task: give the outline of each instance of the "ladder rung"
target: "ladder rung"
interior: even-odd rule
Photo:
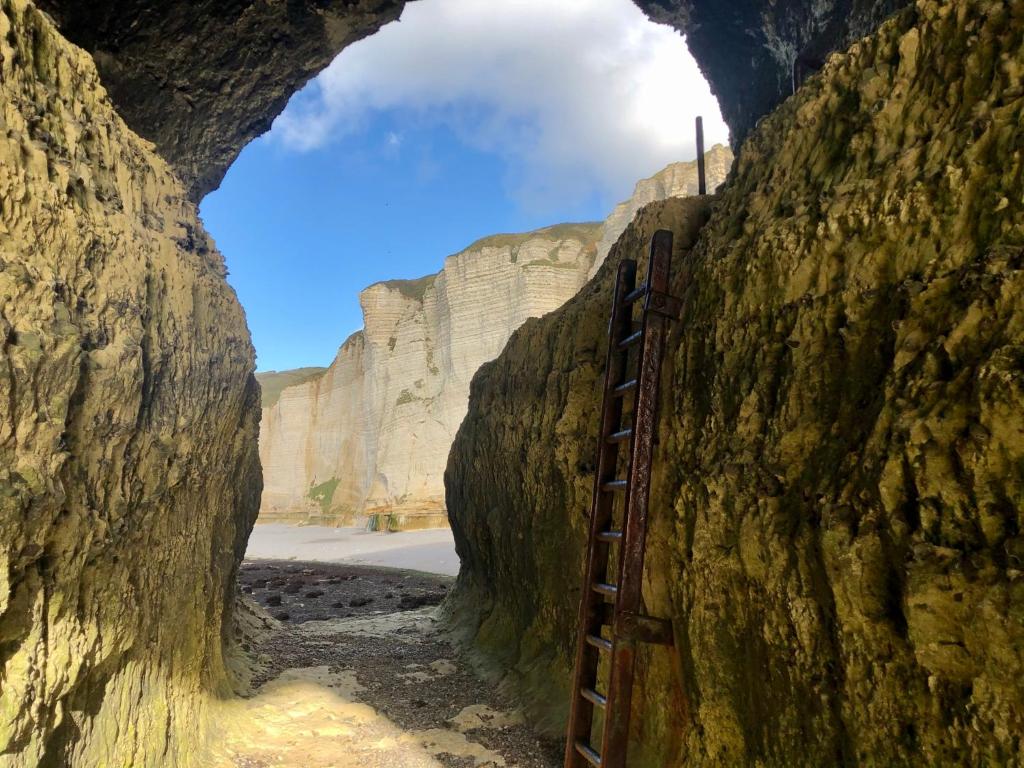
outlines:
[[[628,441],[632,435],[632,428],[628,428],[612,434],[607,438],[609,443],[618,443]]]
[[[620,480],[615,480],[607,482],[602,485],[602,490],[607,491],[618,491],[625,490],[627,486],[627,480],[622,479]]]
[[[615,597],[617,594],[617,586],[608,583],[598,582],[593,585],[593,590],[600,594]]]
[[[636,389],[638,383],[636,379],[633,379],[615,387],[612,393],[616,396],[621,397]]]
[[[622,304],[626,306],[645,296],[648,292],[648,286],[645,284],[627,294],[623,299]]]
[[[602,764],[600,755],[590,747],[582,742],[576,740],[575,745],[576,751],[580,753],[584,758],[594,766],[599,768]]]
[[[623,535],[621,531],[613,530],[606,531],[603,531],[597,534],[597,540],[607,543],[616,543],[621,541]]]
[[[607,703],[607,699],[595,690],[587,688],[583,688],[581,691],[581,696],[595,705],[605,709]]]
[[[643,330],[638,330],[618,343],[618,347],[620,350],[624,350],[640,341],[643,334]]]
[[[612,642],[599,636],[591,635],[586,635],[586,642],[592,646],[602,651],[611,652],[612,648]]]

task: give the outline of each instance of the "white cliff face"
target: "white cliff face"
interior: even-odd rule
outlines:
[[[450,446],[467,409],[470,380],[481,364],[499,355],[511,333],[528,318],[543,315],[561,306],[583,286],[594,260],[602,224],[560,225],[524,235],[501,235],[484,239],[448,259],[440,273],[413,281],[391,281],[370,286],[360,296],[366,329],[347,340],[326,373],[301,384],[284,388],[275,404],[263,410],[259,445],[265,480],[261,511],[263,518],[326,516],[339,521],[374,511],[442,512],[444,508],[443,474]]]
[[[335,483],[336,477],[351,480],[365,476],[368,464],[366,445],[367,421],[364,394],[365,363],[365,335],[361,332],[353,335],[343,344],[331,366],[320,375],[300,384],[285,388],[272,406],[263,408],[259,444],[264,480],[261,516],[307,516],[358,509],[362,504],[361,484],[357,482]],[[329,490],[331,498],[323,498]]]
[[[697,163],[676,163],[637,184],[633,197],[618,206],[604,223],[556,226],[521,235],[500,235],[484,239],[448,259],[440,273],[412,281],[390,281],[369,286],[360,296],[365,329],[345,342],[331,366],[323,374],[283,389],[278,399],[263,409],[259,444],[264,477],[261,519],[323,517],[330,521],[344,521],[373,512],[442,513],[444,509],[444,472],[450,447],[467,410],[470,381],[480,365],[498,356],[512,333],[530,317],[539,317],[563,305],[591,277],[638,210],[652,201],[697,194]],[[705,156],[708,189],[713,190],[724,180],[733,159],[729,149],[716,145]]]

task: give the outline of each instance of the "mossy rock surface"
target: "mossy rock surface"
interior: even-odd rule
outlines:
[[[647,552],[646,611],[673,620],[680,664],[663,648],[641,649],[630,755],[637,765],[1004,765],[1024,762],[1019,736],[1024,726],[1024,330],[1024,10],[1019,2],[922,0],[823,69],[753,131],[696,242],[686,233],[703,215],[694,202],[650,205],[624,234],[592,284],[561,310],[522,326],[496,361],[480,369],[447,469],[447,502],[464,568],[450,609],[472,626],[478,652],[519,685],[534,717],[558,734],[564,717],[590,494],[612,269],[622,257],[643,258],[654,227],[677,232],[673,290],[684,300],[684,316],[671,335],[666,363]]]
[[[89,56],[60,37],[47,17],[25,0],[0,2],[0,285],[0,506],[0,764],[6,768],[143,768],[207,766],[202,750],[212,732],[205,718],[210,700],[230,694],[223,656],[230,638],[236,573],[259,505],[261,478],[256,449],[260,396],[253,374],[255,358],[242,309],[225,279],[226,269],[176,173],[118,118]]]

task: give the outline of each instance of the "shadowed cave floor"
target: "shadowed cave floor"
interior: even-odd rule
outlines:
[[[550,768],[561,765],[561,744],[537,737],[523,722],[511,703],[474,672],[469,660],[442,633],[435,612],[454,579],[444,576],[374,567],[287,561],[246,561],[239,576],[240,589],[278,619],[243,641],[260,658],[261,666],[252,681],[253,696],[225,703],[215,722],[220,733],[215,763],[226,768],[274,768],[278,766],[386,768],[503,766],[525,768]]]

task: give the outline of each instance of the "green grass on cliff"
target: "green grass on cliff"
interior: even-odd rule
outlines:
[[[332,501],[338,485],[340,481],[337,477],[315,486],[311,487],[308,493],[309,498],[320,505],[323,514],[327,515],[331,508]]]
[[[396,401],[396,406],[399,406],[410,403],[416,400],[420,399],[412,394],[409,389],[403,389]]]
[[[285,388],[307,382],[323,374],[327,368],[317,367],[308,367],[286,371],[273,371],[257,373],[256,377],[261,387],[262,393],[262,408],[272,407],[279,400],[281,393]]]
[[[497,234],[481,238],[470,245],[464,251],[478,250],[484,247],[514,247],[534,238],[545,237],[555,240],[570,239],[574,238],[586,243],[599,240],[603,222],[584,222],[582,223],[568,223],[555,225],[524,233],[504,234]]]
[[[373,285],[382,285],[393,290],[397,290],[407,297],[415,300],[422,301],[427,289],[432,286],[437,277],[437,274],[433,274],[415,279],[398,279],[382,281]]]

